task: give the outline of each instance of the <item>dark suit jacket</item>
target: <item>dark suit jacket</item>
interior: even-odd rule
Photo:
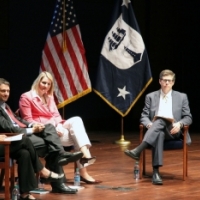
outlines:
[[[25,133],[26,135],[26,128],[22,128],[13,126],[13,124],[6,112],[0,107],[0,133]],[[41,158],[42,157],[46,154],[46,149],[47,148],[45,142],[42,138],[38,137],[33,134],[29,135],[29,138],[32,142],[34,146],[37,150],[37,152]],[[16,118],[24,124],[28,126],[30,123],[17,116],[13,113]],[[2,149],[4,149],[3,145],[0,145],[0,154],[1,154],[5,151]]]
[[[192,116],[190,112],[189,104],[188,99],[186,94],[182,93],[172,90],[172,111],[175,122],[180,122],[184,125],[190,125],[192,122]],[[146,126],[150,123],[152,123],[152,121],[155,115],[157,114],[159,106],[160,98],[160,90],[153,92],[146,95],[145,102],[145,107],[144,105],[143,111],[141,115],[140,122],[145,126]],[[187,139],[187,144],[191,144],[191,140],[188,132]]]
[[[26,128],[22,128],[13,126],[13,124],[6,112],[0,107],[0,133],[27,133],[26,130]],[[24,124],[28,126],[30,123],[24,120],[17,116],[13,113],[16,118]]]

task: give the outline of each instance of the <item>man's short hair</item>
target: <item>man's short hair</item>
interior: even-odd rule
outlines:
[[[168,69],[166,69],[162,71],[161,72],[159,76],[159,79],[161,79],[165,76],[168,76],[169,75],[173,77],[173,80],[175,80],[176,76],[175,78],[175,73],[172,71]]]
[[[10,83],[6,80],[4,78],[0,78],[0,85],[4,84],[10,86]]]

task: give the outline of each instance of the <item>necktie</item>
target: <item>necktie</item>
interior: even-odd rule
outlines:
[[[14,122],[19,125],[19,127],[23,128],[27,127],[27,126],[18,120],[13,114],[10,108],[6,105],[6,109],[7,113]]]
[[[164,95],[163,98],[165,102],[166,104],[167,102],[167,97],[168,99],[167,95]]]

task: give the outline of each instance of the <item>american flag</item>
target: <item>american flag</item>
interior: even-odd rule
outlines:
[[[50,28],[44,48],[42,54],[42,59],[40,69],[42,71],[47,71],[51,73],[54,77],[55,81],[55,99],[57,103],[58,109],[73,101],[92,91],[90,79],[88,73],[88,69],[86,60],[85,55],[85,50],[82,42],[81,35],[75,12],[74,5],[72,0],[57,0]]]

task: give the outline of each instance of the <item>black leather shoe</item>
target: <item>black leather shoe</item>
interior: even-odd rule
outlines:
[[[154,172],[152,178],[152,183],[155,185],[162,185],[163,183],[161,178],[159,172]]]
[[[58,160],[58,164],[62,166],[65,165],[66,165],[71,162],[74,162],[82,158],[83,157],[83,153],[82,152],[78,152],[70,153],[66,152],[60,155],[60,159]]]
[[[138,160],[140,159],[140,154],[135,152],[137,151],[134,149],[132,150],[125,150],[124,152],[125,154],[133,159]]]
[[[64,173],[60,174],[59,173],[57,177],[52,177],[52,172],[50,172],[49,176],[47,178],[41,177],[40,179],[41,183],[45,183],[54,182],[60,181],[64,176]]]
[[[92,164],[94,164],[95,160],[96,162],[96,157],[94,156],[95,157],[87,158],[82,158],[80,159],[80,163],[84,166],[88,166]]]
[[[59,186],[54,186],[52,187],[52,191],[50,192],[55,193],[60,193],[69,194],[73,194],[77,193],[78,190],[77,189],[73,189],[69,187],[63,183],[59,184],[57,185]]]

